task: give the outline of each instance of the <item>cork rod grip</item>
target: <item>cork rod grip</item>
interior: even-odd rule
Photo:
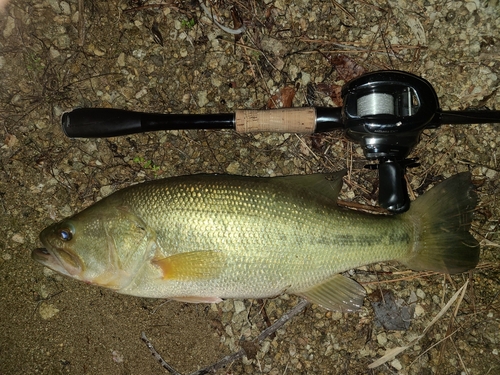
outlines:
[[[284,109],[262,110],[237,110],[235,113],[235,129],[238,133],[261,132],[303,133],[304,134],[310,134],[315,132],[316,124],[316,112],[315,108],[288,108]]]

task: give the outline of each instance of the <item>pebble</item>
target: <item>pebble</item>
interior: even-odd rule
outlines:
[[[202,108],[206,106],[209,102],[208,96],[208,92],[205,90],[200,90],[198,93],[198,106]]]
[[[240,300],[234,300],[234,310],[235,314],[238,314],[247,310],[246,309],[244,302]]]
[[[57,59],[61,55],[59,51],[55,48],[52,45],[49,50],[49,53],[52,60]]]
[[[42,318],[42,319],[47,320],[55,316],[59,311],[54,305],[47,303],[43,302],[45,303],[41,303],[39,309],[39,313]]]
[[[114,187],[111,185],[105,185],[100,188],[100,195],[103,197],[105,197],[109,195],[114,191]]]
[[[418,290],[417,288],[416,295],[421,299],[425,299],[426,295],[424,291],[423,290],[419,288]]]
[[[126,65],[125,58],[125,54],[122,52],[121,52],[118,57],[117,60],[117,65],[121,67],[124,67]]]
[[[226,171],[230,174],[238,174],[240,170],[240,163],[237,161],[233,161],[226,167]]]
[[[15,27],[15,19],[13,18],[14,17],[8,16],[5,22],[5,26],[3,32],[3,36],[4,38],[8,38],[11,36],[13,31]]]
[[[70,15],[71,14],[71,10],[70,6],[67,2],[63,1],[61,1],[60,4],[60,8],[62,13],[66,15]]]
[[[58,0],[47,0],[47,1],[52,9],[58,14],[62,12],[60,4]]]
[[[15,243],[23,244],[25,241],[25,239],[21,234],[17,233],[12,236],[12,241],[17,242]]]
[[[416,317],[416,318],[424,315],[425,313],[425,309],[421,306],[423,305],[417,304],[415,307],[414,313],[414,317]]]
[[[384,346],[387,342],[387,335],[385,332],[377,335],[377,342],[382,346]]]
[[[399,360],[398,359],[394,359],[390,364],[392,367],[399,371],[402,369],[402,366]]]

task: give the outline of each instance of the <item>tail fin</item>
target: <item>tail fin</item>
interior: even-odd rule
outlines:
[[[473,211],[477,203],[477,196],[473,189],[470,173],[466,172],[453,176],[430,190],[413,202],[409,211],[405,214],[407,219],[415,224],[415,241],[414,246],[408,257],[400,260],[410,268],[416,270],[429,270],[453,274],[467,271],[474,268],[479,261],[480,245],[469,232],[471,224]]]

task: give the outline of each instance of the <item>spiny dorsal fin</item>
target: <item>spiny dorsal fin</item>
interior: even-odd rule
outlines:
[[[277,177],[273,178],[274,182],[285,184],[288,186],[293,186],[298,189],[302,189],[307,191],[313,195],[321,196],[334,203],[336,203],[343,183],[343,178],[346,174],[345,169],[337,172],[326,174],[299,175],[293,176]]]
[[[329,310],[346,312],[358,310],[363,304],[363,300],[366,294],[365,289],[359,284],[353,280],[338,274],[330,279],[303,292],[297,293],[295,294],[302,296],[312,303],[315,303]]]

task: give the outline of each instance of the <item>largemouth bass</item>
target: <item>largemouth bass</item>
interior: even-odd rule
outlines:
[[[299,295],[328,309],[346,311],[355,310],[362,304],[365,293],[364,287],[338,273],[371,263],[396,260],[415,270],[431,270],[449,273],[463,272],[475,268],[479,258],[479,245],[469,232],[473,213],[477,200],[469,173],[461,173],[441,183],[414,201],[408,212],[395,216],[373,215],[340,208],[336,204],[344,172],[332,174],[267,178],[214,175],[194,175],[155,180],[132,186],[116,192],[77,214],[52,225],[41,232],[40,239],[45,247],[32,251],[33,258],[48,267],[65,275],[126,294],[154,298],[166,298],[192,302],[218,302],[225,298],[265,298],[287,293]]]

